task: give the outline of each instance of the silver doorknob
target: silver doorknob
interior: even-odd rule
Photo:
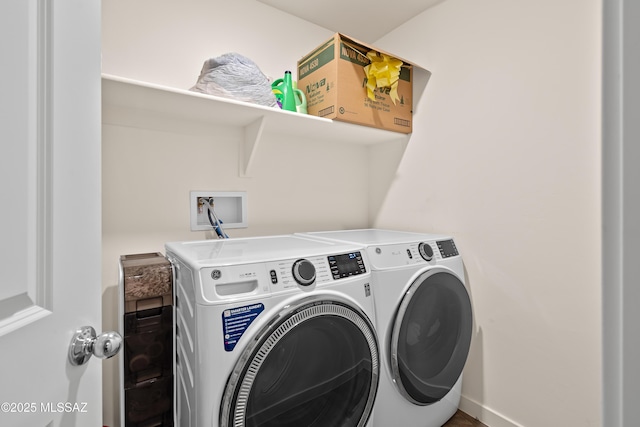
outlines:
[[[120,334],[114,331],[101,334],[97,336],[94,328],[90,326],[84,326],[76,331],[71,341],[69,349],[69,359],[71,364],[76,366],[85,364],[93,354],[100,359],[106,359],[115,356],[122,346],[122,338]]]

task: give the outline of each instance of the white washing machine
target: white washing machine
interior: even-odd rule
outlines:
[[[267,237],[166,243],[166,256],[175,265],[176,347],[176,420],[179,427],[363,427],[372,425],[372,411],[379,381],[379,359],[377,338],[374,327],[374,307],[370,289],[371,276],[367,256],[358,245],[316,240],[298,236],[273,236]]]
[[[310,233],[305,235],[336,241],[352,242],[364,246],[372,269],[372,287],[376,308],[376,325],[381,347],[381,380],[375,407],[374,427],[402,426],[407,427],[441,427],[456,411],[459,405],[463,370],[469,351],[473,325],[472,309],[469,295],[465,286],[463,261],[452,238],[447,236],[369,229],[345,231]]]

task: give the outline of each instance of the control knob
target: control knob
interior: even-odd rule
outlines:
[[[303,286],[308,286],[314,283],[316,276],[316,271],[314,265],[308,260],[304,259],[300,259],[295,261],[292,268],[292,273],[294,278],[297,283]]]
[[[421,242],[423,243],[420,243],[418,248],[421,256],[425,261],[431,261],[433,257],[433,250],[429,243]]]

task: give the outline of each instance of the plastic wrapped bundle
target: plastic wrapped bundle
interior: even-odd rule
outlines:
[[[252,60],[236,53],[226,53],[221,56],[205,61],[196,84],[190,90],[197,92],[273,107],[278,106],[269,80]]]

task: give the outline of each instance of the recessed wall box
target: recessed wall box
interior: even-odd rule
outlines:
[[[204,191],[190,191],[190,222],[192,231],[204,231],[213,229],[208,216],[207,206],[203,201],[213,199],[213,204],[215,213],[222,223],[223,229],[246,228],[247,226],[246,192],[226,192]]]

